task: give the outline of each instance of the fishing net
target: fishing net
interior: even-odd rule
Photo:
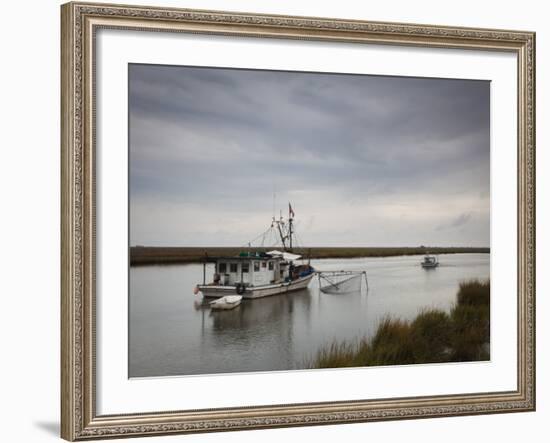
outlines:
[[[362,275],[358,273],[357,275],[347,276],[344,278],[339,280],[335,278],[322,277],[322,285],[320,288],[321,292],[331,294],[341,294],[346,293],[357,292],[361,291],[361,283]]]

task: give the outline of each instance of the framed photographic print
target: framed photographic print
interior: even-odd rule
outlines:
[[[528,32],[83,3],[62,5],[62,438],[73,440],[526,411],[535,409],[535,34]]]

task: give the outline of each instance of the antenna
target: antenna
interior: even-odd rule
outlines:
[[[293,229],[293,224],[294,212],[291,206],[290,201],[289,203],[289,226],[288,231],[289,243],[289,247],[290,251],[292,251],[293,245],[292,239]]]
[[[275,215],[276,201],[276,194],[275,183],[273,183],[273,204],[272,213],[273,219],[275,219]]]

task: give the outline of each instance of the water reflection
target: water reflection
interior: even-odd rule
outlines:
[[[293,314],[297,310],[303,312],[310,306],[311,291],[308,289],[278,296],[269,297],[253,300],[243,300],[240,306],[226,313],[235,315],[224,315],[224,312],[216,311],[210,311],[213,318],[213,327],[222,331],[232,327],[246,328],[262,326],[268,329],[278,325],[282,317],[292,321]],[[238,318],[238,324],[234,322]]]
[[[326,294],[319,291],[317,279],[313,279],[308,289],[293,293],[252,300],[244,300],[239,307],[229,311],[211,311],[207,301],[192,295],[192,287],[202,279],[202,265],[158,266],[130,268],[130,376],[148,376],[284,370],[301,368],[308,357],[312,356],[318,348],[335,340],[351,339],[372,334],[381,318],[388,314],[411,319],[425,306],[447,309],[454,303],[459,281],[470,278],[485,278],[489,276],[489,256],[480,253],[440,257],[441,264],[437,269],[428,271],[420,268],[419,257],[397,257],[380,259],[318,260],[312,263],[318,269],[368,270],[369,293],[363,283],[361,292],[342,294]]]

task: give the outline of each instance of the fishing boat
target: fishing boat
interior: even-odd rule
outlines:
[[[307,262],[297,263],[301,256],[292,252],[294,244],[294,211],[289,203],[289,213],[288,220],[284,220],[282,216],[278,219],[273,218],[270,228],[263,234],[264,239],[268,233],[276,232],[282,245],[282,250],[275,249],[267,252],[247,250],[234,257],[209,257],[204,260],[203,267],[203,283],[195,287],[195,294],[201,293],[206,298],[220,298],[235,294],[246,299],[253,299],[296,291],[306,288],[315,274],[315,269]],[[206,283],[206,263],[214,263],[215,267],[211,283]]]
[[[421,262],[421,266],[426,269],[432,268],[436,268],[439,264],[437,257],[432,255],[426,254],[424,257],[423,261]]]
[[[242,300],[242,296],[236,295],[228,295],[210,302],[209,304],[211,309],[218,310],[226,310],[233,309],[240,305]]]

